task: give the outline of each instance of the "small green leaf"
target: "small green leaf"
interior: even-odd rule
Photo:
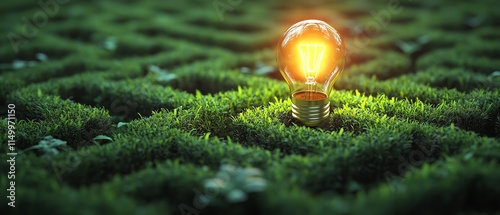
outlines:
[[[171,73],[166,73],[168,74],[162,74],[158,76],[157,80],[163,82],[169,82],[177,78],[177,76],[176,75]]]
[[[205,134],[204,139],[206,141],[208,141],[211,133],[209,132]]]
[[[247,177],[246,183],[244,186],[244,190],[248,192],[259,192],[264,191],[267,185],[267,183],[264,179],[256,177],[250,178],[252,177],[248,178]]]
[[[67,148],[66,141],[63,141],[59,139],[54,138],[51,136],[46,136],[36,145],[28,148],[23,151],[27,151],[34,150],[34,149],[41,150],[43,153],[43,157],[47,159],[49,159],[59,153],[59,150],[66,150]]]
[[[106,140],[113,141],[111,137],[104,135],[99,135],[95,137],[94,136],[93,140]]]
[[[240,72],[246,74],[250,73],[250,68],[246,67],[241,67],[240,70]]]
[[[148,68],[149,71],[157,75],[157,80],[161,82],[169,82],[177,78],[177,75],[169,72],[169,71],[165,69],[161,69],[161,68],[155,65],[149,65]]]
[[[14,60],[12,63],[12,68],[15,70],[23,69],[23,68],[27,67],[27,65],[25,61],[19,60]]]
[[[274,67],[268,66],[264,66],[259,68],[258,67],[255,71],[256,76],[257,75],[261,75],[263,76],[273,72],[275,70]]]
[[[236,202],[242,202],[246,200],[247,198],[247,194],[241,190],[239,189],[233,189],[235,190],[231,190],[226,196],[228,201],[231,202],[235,203]]]
[[[495,71],[489,75],[492,77],[500,77],[500,71]]]
[[[123,126],[129,124],[126,122],[118,122],[117,126],[115,127],[119,128]]]
[[[473,157],[474,153],[472,152],[467,153],[465,156],[464,154],[464,159],[467,160]]]
[[[103,43],[104,50],[105,49],[111,51],[112,51],[116,50],[117,46],[117,42],[115,38],[116,37],[107,37]]]
[[[48,61],[48,56],[43,53],[38,53],[37,52],[36,57],[39,61]]]

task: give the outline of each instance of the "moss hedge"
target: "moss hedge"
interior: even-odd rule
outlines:
[[[30,1],[9,1],[0,6],[3,23],[0,27],[4,40],[0,41],[0,103],[2,112],[1,137],[0,187],[5,191],[9,182],[7,105],[16,105],[16,208],[12,208],[2,199],[0,209],[8,214],[356,214],[487,214],[500,211],[500,69],[499,16],[494,1],[333,1],[135,1],[64,1],[48,0],[49,8]],[[321,19],[333,25],[346,40],[348,51],[346,69],[337,82],[330,97],[332,111],[327,121],[316,128],[306,127],[291,117],[291,104],[288,87],[277,70],[275,59],[275,45],[284,30],[297,21],[308,18]],[[59,146],[41,146],[47,143]]]

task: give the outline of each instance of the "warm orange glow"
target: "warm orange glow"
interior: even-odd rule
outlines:
[[[323,21],[317,20],[305,20],[295,24],[288,29],[278,43],[277,59],[280,71],[283,76],[289,85],[292,94],[299,91],[318,91],[329,95],[335,81],[342,71],[344,66],[345,52],[345,47],[341,38],[337,31]]]
[[[297,23],[290,27],[283,35],[278,44],[278,48],[276,57],[280,71],[290,88],[292,107],[292,116],[308,126],[315,126],[327,119],[330,113],[330,103],[328,98],[336,80],[344,68],[345,54],[345,46],[338,32],[332,27],[323,21],[317,20],[305,20]]]
[[[325,50],[325,45],[323,44],[313,43],[314,44],[307,43],[309,44],[299,44],[298,47],[302,64],[303,71],[307,79],[315,79],[318,74],[321,65]]]

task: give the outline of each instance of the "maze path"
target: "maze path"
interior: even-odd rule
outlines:
[[[147,1],[107,2],[69,3],[16,54],[12,54],[12,46],[4,41],[0,49],[0,100],[3,108],[9,103],[15,103],[18,111],[18,148],[24,149],[37,144],[44,136],[51,135],[67,142],[71,149],[49,160],[40,156],[41,152],[29,152],[19,156],[19,202],[27,206],[17,211],[22,214],[47,211],[65,214],[76,209],[91,213],[101,209],[114,214],[138,214],[178,213],[181,205],[193,206],[193,200],[198,195],[193,189],[203,190],[205,180],[214,176],[223,164],[261,169],[268,186],[263,192],[251,193],[245,203],[229,204],[224,192],[210,198],[210,205],[201,209],[202,213],[251,214],[309,214],[332,213],[364,214],[368,208],[374,214],[401,214],[413,212],[464,211],[489,212],[500,209],[494,204],[498,197],[498,171],[500,127],[500,81],[491,74],[498,69],[498,13],[486,4],[452,2],[456,7],[425,1],[400,1],[405,12],[393,16],[379,33],[369,35],[365,26],[374,19],[372,13],[386,10],[386,2],[280,2],[242,2],[221,21],[214,11],[212,2],[195,1],[179,3]],[[336,85],[331,97],[333,111],[327,123],[319,128],[304,128],[291,118],[287,87],[274,66],[274,43],[285,28],[302,17],[317,18],[333,23],[346,38],[349,51],[346,71]],[[0,26],[1,32],[16,31],[17,15],[13,10],[25,10],[21,15],[30,16],[39,9],[19,1],[3,8],[8,26]],[[13,60],[34,61],[37,65],[14,69]],[[113,141],[93,141],[96,135],[108,135]],[[259,75],[257,70],[270,65],[271,72]],[[50,60],[39,60],[36,53],[44,53]],[[6,149],[6,137],[2,136],[1,148]],[[457,13],[453,18],[448,17],[448,9]],[[2,135],[7,128],[3,122],[0,127]],[[129,123],[117,129],[117,122]],[[7,185],[3,176],[0,186]],[[360,47],[357,41],[367,42]]]

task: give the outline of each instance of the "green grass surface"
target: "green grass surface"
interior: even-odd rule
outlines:
[[[57,11],[47,11],[32,1],[8,1],[0,4],[2,19],[0,49],[0,102],[3,120],[0,124],[1,138],[0,185],[3,197],[8,186],[7,104],[16,104],[16,208],[9,208],[5,196],[1,202],[1,214],[358,214],[487,214],[500,212],[500,40],[498,2],[494,1],[344,1],[128,1],[70,1],[57,3]],[[321,19],[332,25],[345,39],[348,51],[345,71],[338,80],[330,97],[332,111],[328,120],[319,127],[309,128],[292,118],[288,87],[277,70],[274,47],[282,33],[294,23],[304,19]],[[44,13],[47,23],[41,17],[28,31],[23,17],[30,21]],[[51,147],[42,144],[63,144]]]

